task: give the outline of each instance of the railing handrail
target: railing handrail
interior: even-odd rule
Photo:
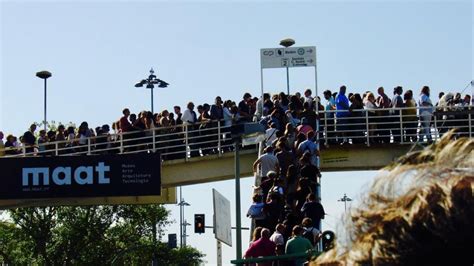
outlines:
[[[366,108],[364,105],[363,108],[348,110],[350,109],[344,110],[319,110],[319,113],[330,113],[347,112],[356,111],[360,112],[375,111],[387,111],[420,110],[424,110],[428,108],[432,108],[433,112],[452,112],[460,114],[458,113],[470,112],[474,112],[474,105],[468,105],[460,107],[456,106],[436,106],[428,107],[424,106],[406,107],[399,107],[377,108]],[[441,109],[443,109],[454,109],[456,110],[451,110],[445,111]]]
[[[7,152],[12,150],[21,151],[17,154],[5,154],[5,157],[14,157],[32,155],[62,155],[85,154],[113,151],[120,151],[117,153],[128,153],[137,149],[141,151],[149,149],[153,151],[161,151],[165,150],[164,154],[179,154],[180,151],[172,150],[185,148],[181,152],[186,153],[185,159],[189,158],[187,152],[205,149],[216,149],[220,152],[223,147],[229,147],[228,142],[230,138],[229,134],[231,126],[226,125],[226,119],[197,122],[193,124],[184,124],[123,132],[109,133],[102,135],[93,136],[83,139],[84,143],[80,144],[76,133],[74,139],[68,139],[31,145],[22,145],[18,147],[7,147],[1,150]],[[374,133],[381,137],[390,137],[390,129],[393,137],[416,137],[416,133],[402,132],[409,123],[416,123],[415,128],[416,132],[420,114],[405,114],[403,110],[422,109],[422,107],[403,107],[397,108],[378,109],[383,111],[402,110],[395,113],[385,112],[380,115],[369,115],[369,111],[377,111],[377,109],[354,109],[353,112],[359,112],[361,115],[344,117],[348,128],[342,129],[335,126],[333,131],[327,131],[329,116],[320,116],[316,119],[323,119],[320,125],[325,126],[324,131],[320,131],[320,139],[329,140],[337,138],[329,135],[344,133],[351,134],[351,139],[362,139],[370,147],[370,139]],[[453,112],[460,116],[448,117],[453,113],[441,111],[433,113],[435,140],[439,131],[456,127],[463,127],[464,133],[472,137],[472,117],[474,113],[473,109]],[[210,124],[210,127],[202,128],[201,124]],[[395,135],[393,130],[398,131],[401,135]],[[33,148],[40,151],[27,152]],[[336,113],[336,110],[321,112]],[[338,125],[339,120],[335,119],[334,125]],[[387,134],[385,127],[390,127]],[[442,118],[435,118],[441,114]],[[202,148],[203,144],[208,146]]]
[[[231,264],[241,265],[249,263],[258,263],[275,261],[286,260],[296,259],[301,258],[316,257],[320,255],[322,253],[314,250],[309,250],[309,251],[292,254],[288,254],[272,256],[268,256],[255,258],[251,258],[241,259],[231,260]]]

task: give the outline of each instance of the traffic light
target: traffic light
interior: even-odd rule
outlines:
[[[205,232],[205,215],[203,214],[195,214],[194,221],[194,229],[195,233],[199,233],[200,234]]]

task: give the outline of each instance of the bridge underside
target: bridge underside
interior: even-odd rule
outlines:
[[[162,187],[161,196],[147,196],[83,198],[40,199],[18,200],[0,200],[0,209],[4,209],[34,206],[84,205],[133,204],[148,204],[155,203],[172,204],[177,202],[176,187],[181,186],[234,179],[235,173],[235,157],[233,151],[220,155],[211,155],[202,157],[190,158],[187,162],[180,160],[164,161],[162,168]],[[394,161],[411,150],[420,148],[412,145],[390,144],[369,147],[362,145],[332,146],[321,151],[321,167],[322,172],[336,171],[378,170]],[[241,177],[248,177],[253,176],[252,164],[257,158],[257,153],[255,149],[240,151],[240,169]]]
[[[143,204],[168,204],[177,202],[176,188],[172,187],[173,188],[162,188],[161,192],[161,196],[143,196],[109,197],[68,198],[44,199],[13,200],[0,200],[0,210],[7,209],[25,207],[34,207],[57,206],[75,206],[98,205],[120,205]]]
[[[391,144],[389,145],[380,145],[368,147],[364,145],[332,146],[321,151],[321,169],[323,173],[329,171],[347,171],[370,170],[377,170],[382,168],[413,149],[413,144],[408,145],[398,144]],[[186,163],[182,160],[168,161],[164,162],[162,170],[162,186],[166,188],[179,186],[226,180],[234,178],[235,172],[235,162],[234,153],[226,153],[221,156],[213,155],[204,157],[192,158]],[[252,164],[257,159],[257,151],[253,150],[240,150],[240,169],[241,177],[248,177],[253,176]]]

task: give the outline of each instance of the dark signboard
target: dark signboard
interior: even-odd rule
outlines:
[[[0,199],[21,199],[93,197],[136,196],[161,195],[161,159],[159,154],[144,154],[107,155],[87,156],[36,157],[10,158],[0,158]]]

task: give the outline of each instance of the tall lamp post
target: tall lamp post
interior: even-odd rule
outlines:
[[[154,72],[153,68],[150,69],[150,74],[147,79],[143,79],[135,84],[135,87],[142,87],[146,84],[146,88],[151,90],[151,112],[154,113],[153,95],[153,91],[156,85],[160,88],[165,88],[170,84],[158,78],[157,78]]]
[[[43,122],[44,126],[44,130],[47,131],[47,79],[53,75],[48,71],[41,71],[36,73],[36,76],[44,80],[44,120]]]
[[[345,192],[344,195],[341,199],[337,200],[340,202],[344,202],[345,210],[346,212],[347,210],[347,202],[353,201],[352,200],[352,199],[348,197],[347,196]]]
[[[280,41],[280,45],[285,46],[283,47],[287,48],[295,44],[295,42],[294,40],[290,38],[287,38]],[[291,94],[290,93],[289,78],[289,67],[287,64],[286,68],[287,82],[287,95]]]

